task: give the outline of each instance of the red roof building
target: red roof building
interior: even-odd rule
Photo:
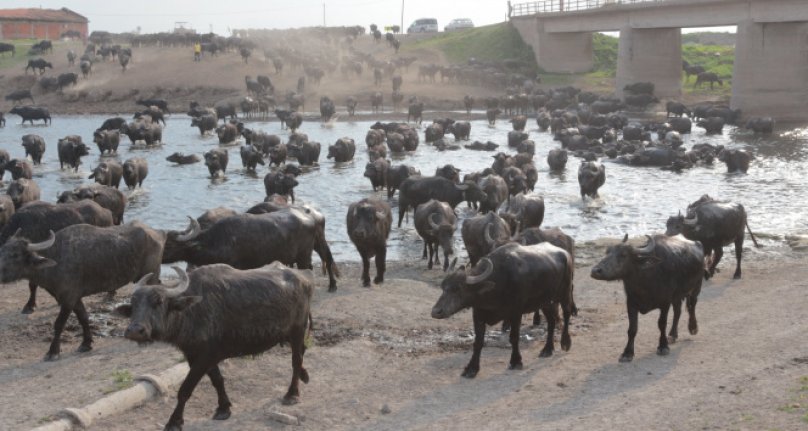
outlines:
[[[67,34],[86,39],[88,32],[88,19],[81,15],[67,8],[55,9],[22,8],[18,9],[0,9],[0,39],[58,39]]]

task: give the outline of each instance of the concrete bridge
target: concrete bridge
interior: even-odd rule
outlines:
[[[592,32],[620,31],[616,79],[617,94],[621,95],[625,84],[637,82],[654,82],[658,97],[673,98],[681,96],[682,80],[681,29],[690,27],[737,26],[731,107],[742,109],[745,116],[767,115],[783,120],[805,120],[808,116],[808,0],[546,0],[537,2],[514,4],[510,12],[510,21],[533,50],[539,67],[551,73],[583,73],[593,68]]]

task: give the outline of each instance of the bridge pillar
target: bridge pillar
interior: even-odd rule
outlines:
[[[551,73],[583,73],[591,71],[594,65],[593,54],[593,38],[590,32],[577,32],[551,33],[545,32],[543,20],[536,18],[529,19],[512,19],[511,21],[524,40],[533,49],[537,64],[543,71]]]
[[[731,105],[733,109],[742,109],[744,117],[753,116],[770,116],[782,121],[808,119],[808,23],[803,22],[787,23],[755,23],[750,20],[738,24]]]
[[[621,28],[620,33],[616,77],[616,94],[622,98],[625,85],[640,82],[651,82],[655,84],[655,96],[660,97],[679,97],[681,93],[682,69],[681,28],[638,29],[627,27]]]

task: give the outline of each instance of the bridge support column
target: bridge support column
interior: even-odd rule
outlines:
[[[625,85],[641,82],[650,82],[655,84],[655,96],[660,97],[675,98],[681,96],[682,66],[681,28],[637,29],[625,27],[620,30],[616,78],[616,94],[622,98]]]
[[[538,65],[543,71],[551,73],[583,73],[591,71],[594,65],[592,34],[587,32],[577,32],[549,33],[544,31],[544,22],[540,19],[534,18],[532,19],[515,19],[511,21],[521,35],[523,40],[532,47]]]
[[[738,24],[731,105],[733,109],[741,109],[744,117],[755,116],[770,116],[782,121],[805,120],[808,116],[808,23],[756,23],[749,20]]]

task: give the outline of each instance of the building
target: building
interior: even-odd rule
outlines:
[[[0,9],[0,39],[35,39],[39,40],[46,39],[50,40],[62,38],[65,34],[84,39],[88,36],[88,19],[81,15],[67,8],[55,9],[26,8],[18,9]]]

